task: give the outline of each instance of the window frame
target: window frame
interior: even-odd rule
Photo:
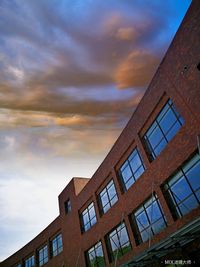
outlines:
[[[191,170],[192,170],[195,165],[200,164],[200,156],[198,153],[194,153],[191,157],[181,164],[181,165],[165,182],[161,187],[163,193],[174,220],[181,218],[192,211],[192,210],[196,208],[189,208],[183,203],[187,200],[192,197],[196,200],[197,204],[197,208],[200,204],[200,199],[197,198],[196,192],[200,191],[200,187],[195,190],[193,189],[192,184],[187,176],[187,173]],[[175,192],[172,191],[173,186],[181,180],[181,179],[185,179],[184,180],[187,184],[187,186],[191,192],[191,193],[178,202],[177,202],[176,198],[178,198],[178,197]],[[183,212],[180,208],[180,205],[183,205],[188,211],[184,213]],[[187,170],[187,171],[184,170],[185,166],[189,165],[190,163],[191,165]],[[197,156],[197,160],[191,164],[191,163],[195,158]]]
[[[99,209],[100,210],[100,214],[101,216],[109,211],[112,207],[113,206],[117,203],[119,199],[115,184],[114,179],[111,179],[103,188],[99,193],[97,196]],[[113,185],[115,192],[114,196],[111,197],[109,191],[109,190]],[[102,199],[102,198],[106,194],[108,201],[104,206]],[[115,202],[112,205],[112,200],[114,199],[116,198]],[[107,206],[109,206],[110,207],[106,210],[103,209]],[[106,191],[103,193],[101,192]]]
[[[133,232],[134,237],[135,239],[136,245],[139,245],[146,242],[162,231],[167,227],[167,221],[161,205],[157,195],[156,196],[155,191],[152,196],[149,197],[140,205],[129,215],[130,222]],[[152,209],[153,204],[156,203],[159,210],[161,216],[159,218],[152,222],[152,214],[150,219],[147,210],[148,208]],[[145,215],[145,219],[148,224],[149,225],[145,227],[140,223],[143,228],[142,231],[139,228],[137,221],[137,217],[142,214],[143,212]],[[154,224],[162,220],[165,225],[160,231],[156,232],[153,228]],[[149,236],[146,240],[143,240],[142,235],[143,232],[147,232]]]
[[[55,257],[61,253],[62,253],[63,249],[63,245],[62,235],[63,234],[59,233],[53,238],[52,237],[51,244],[51,256],[54,257]],[[61,243],[62,245],[60,246],[58,246],[59,241],[61,238]],[[54,249],[54,242],[56,245],[56,249]]]
[[[103,246],[101,240],[100,240],[97,242],[86,251],[85,250],[85,254],[86,266],[88,267],[92,267],[94,266],[99,267],[103,266],[101,264],[103,263],[105,267],[106,265],[105,259]],[[98,258],[96,257],[97,255],[96,249],[97,250],[99,246],[102,246],[101,247],[101,248],[103,256],[103,261],[102,263],[97,260],[97,261],[95,260],[95,264],[94,262],[92,266],[91,264],[89,255],[89,251],[93,249],[95,254],[95,259]],[[98,247],[96,247],[97,245],[98,245]],[[100,243],[100,245],[99,245],[98,244]]]
[[[125,221],[122,221],[122,222],[112,229],[110,232],[106,234],[105,238],[107,250],[109,261],[110,263],[114,261],[117,254],[117,259],[120,258],[130,251],[132,250],[132,246],[130,238]],[[111,238],[115,235],[116,235],[119,246],[116,250],[113,251],[111,243]],[[120,241],[121,236],[121,232],[124,228],[125,229],[127,236],[128,241],[123,244],[121,244],[121,239]],[[128,249],[125,252],[123,249],[125,244],[128,244],[124,247]],[[109,236],[112,235],[111,237]]]
[[[83,209],[84,210],[80,212],[80,218],[81,228],[81,232],[84,233],[91,229],[97,222],[96,210],[95,208],[94,201],[91,201],[87,206],[87,207]],[[85,225],[84,220],[83,218],[86,213],[89,219],[87,223]],[[95,217],[94,215],[91,219],[90,212],[90,211],[93,207],[94,211]],[[95,218],[95,223],[91,223],[94,218]],[[86,225],[89,225],[89,228],[86,228]],[[92,206],[92,207],[89,206],[93,205]]]
[[[68,198],[64,203],[65,210],[65,214],[69,214],[72,210],[72,207],[70,198]]]
[[[137,146],[131,151],[131,152],[124,162],[121,165],[118,170],[118,176],[119,176],[123,191],[124,192],[128,191],[142,175],[145,172],[146,168],[142,157]],[[137,155],[140,161],[140,164],[135,171],[133,171],[132,162],[132,161]],[[131,173],[131,175],[128,179],[124,180],[126,179],[123,177],[123,172],[126,168],[130,168],[129,169]],[[141,174],[137,177],[135,177],[135,174],[139,171],[142,166],[143,170]],[[131,181],[132,181],[130,185],[127,188],[127,184]]]
[[[159,112],[148,128],[145,132],[142,137],[142,141],[143,145],[148,157],[149,161],[151,162],[157,158],[162,152],[170,141],[171,141],[185,123],[184,119],[181,115],[177,110],[173,102],[169,97],[165,104]],[[176,121],[171,124],[169,128],[166,133],[165,133],[161,124],[162,119],[163,119],[169,110],[172,111],[176,119]],[[156,129],[159,129],[162,136],[158,143],[153,147],[149,139],[151,135]],[[171,133],[170,132],[177,123],[178,123],[180,127],[179,128],[176,132],[171,138],[167,138],[167,134]],[[155,150],[163,141],[164,140],[165,142],[164,147],[156,154]],[[154,123],[156,125],[153,127]],[[169,106],[168,107],[168,108],[165,107]],[[164,112],[164,114],[161,113]]]
[[[44,246],[39,249],[38,250],[38,265],[41,266],[45,265],[47,262],[48,264],[49,258],[48,246],[46,243]],[[44,257],[45,253],[45,248],[47,251],[47,255],[48,256]],[[40,252],[42,251],[42,261],[40,258],[40,254],[41,256]],[[43,262],[42,264],[40,263]]]
[[[26,258],[24,264],[25,267],[35,267],[36,265],[35,259],[35,255],[33,253],[32,255]],[[31,260],[31,262],[27,262],[30,260]]]

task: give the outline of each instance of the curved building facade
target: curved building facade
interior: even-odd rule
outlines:
[[[200,266],[200,157],[199,153],[200,141],[200,10],[200,0],[194,0],[191,5],[176,35],[141,101],[124,130],[108,154],[91,179],[81,178],[73,178],[59,196],[59,204],[60,214],[53,222],[28,244],[7,259],[0,263],[0,267],[20,267],[45,266],[51,267],[120,266],[195,266]]]

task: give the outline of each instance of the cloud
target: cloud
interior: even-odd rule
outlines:
[[[126,41],[132,41],[136,38],[138,34],[133,28],[129,27],[125,28],[120,28],[117,30],[116,37],[121,40]]]
[[[153,75],[154,74],[159,62],[159,58],[156,56],[149,53],[145,51],[132,51],[128,56],[118,67],[115,73],[115,79],[117,84],[120,89],[132,87],[142,87],[147,86],[149,82]]]

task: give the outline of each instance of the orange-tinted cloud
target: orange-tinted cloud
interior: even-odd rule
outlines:
[[[150,80],[155,72],[159,62],[159,58],[156,56],[145,51],[132,51],[128,56],[117,68],[114,77],[117,85],[119,89],[134,87],[140,87],[147,86],[150,81]]]

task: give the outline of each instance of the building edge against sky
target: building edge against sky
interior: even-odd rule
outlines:
[[[167,266],[167,264],[182,264],[186,266],[199,265],[200,261],[200,158],[198,149],[200,130],[200,6],[199,0],[193,0],[191,5],[178,31],[138,107],[115,144],[91,179],[81,178],[73,178],[59,196],[59,204],[60,214],[53,222],[36,237],[21,249],[7,259],[0,263],[0,267],[18,267],[47,266],[54,267],[115,266]]]

